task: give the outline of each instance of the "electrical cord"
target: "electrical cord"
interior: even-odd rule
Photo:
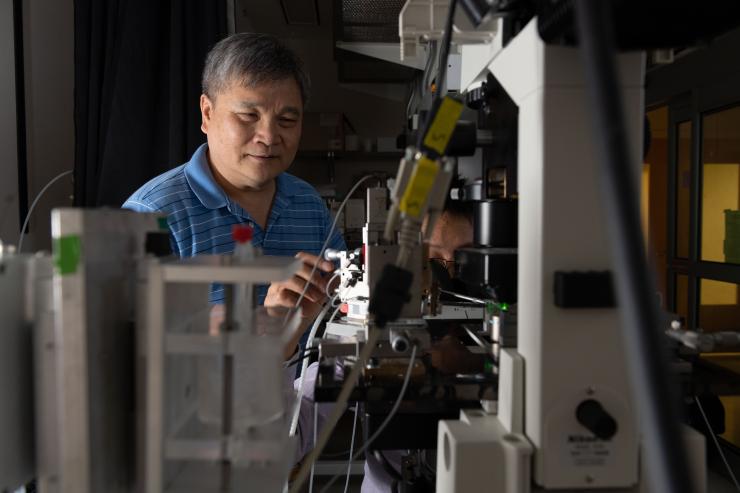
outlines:
[[[457,0],[451,0],[442,41],[442,44],[438,69],[437,84],[437,90],[434,98],[438,100],[442,98],[442,93],[446,91],[446,81],[445,81],[447,69],[449,53],[451,44],[454,18],[454,14],[456,9]]]
[[[715,445],[726,468],[737,490],[740,491],[740,484],[737,479],[727,460],[725,455],[717,439],[716,435],[711,426],[709,421],[697,396],[694,396],[694,399]]]
[[[347,493],[348,491],[351,470],[352,458],[354,447],[356,428],[358,417],[359,404],[357,402],[355,406],[354,417],[353,422],[352,435],[348,457],[349,457],[347,468],[344,490],[344,493]]]
[[[61,173],[55,177],[50,180],[40,191],[32,203],[27,213],[20,231],[18,243],[17,253],[21,254],[24,237],[24,234],[31,215],[36,205],[39,200],[48,189],[57,181],[65,176],[73,173],[73,170],[68,170]]]
[[[293,483],[290,488],[289,493],[298,493],[306,480],[312,464],[317,460],[324,448],[339,419],[344,412],[350,395],[359,378],[361,372],[370,357],[379,337],[380,330],[371,330],[368,335],[368,339],[360,352],[359,356],[346,379],[341,389],[331,413],[327,419],[323,429],[313,449],[303,463]]]
[[[444,289],[440,289],[439,292],[452,296],[474,303],[484,305],[488,304],[490,301],[465,295]]]
[[[303,356],[301,357],[296,358],[286,364],[285,368],[289,368],[294,366],[300,362],[317,354],[318,352],[318,348],[310,348],[311,353],[307,352],[309,350],[308,349],[305,351]]]
[[[386,418],[373,434],[355,454],[350,459],[350,463],[362,455],[372,444],[388,425],[396,413],[406,393],[415,361],[417,350],[417,345],[413,345],[409,363],[401,389],[395,402]],[[326,493],[331,486],[341,475],[335,475],[324,487],[320,493]],[[377,330],[372,332],[377,332]]]
[[[324,253],[329,243],[336,228],[337,223],[340,216],[349,199],[352,195],[362,183],[371,178],[377,178],[376,175],[370,174],[364,176],[358,180],[346,195],[339,207],[326,238],[322,246],[318,255],[319,261],[323,258]],[[317,269],[318,263],[316,261],[309,275],[309,279],[305,283],[304,287],[297,300],[294,307],[299,307],[310,285],[312,279]],[[286,315],[283,325],[287,324],[289,318],[289,314]]]
[[[337,277],[341,276],[341,271],[337,270],[332,276],[329,281],[326,285],[325,289],[325,293],[328,298],[332,298],[332,294],[329,291],[330,287],[333,282]],[[338,285],[337,290],[340,289]]]
[[[635,163],[630,154],[616,67],[613,28],[610,14],[611,2],[575,0],[578,36],[590,101],[596,147],[595,163],[601,166],[600,175],[613,258],[619,308],[623,315],[622,333],[625,353],[630,355],[629,368],[635,404],[639,413],[638,419],[645,436],[644,445],[650,490],[675,493],[689,493],[692,484],[675,403],[679,402],[669,379],[664,345],[659,330],[658,312],[654,294],[656,290],[646,260],[639,213],[639,204],[631,199],[636,196],[632,174]]]
[[[312,325],[304,350],[304,356],[302,358],[302,366],[298,384],[297,397],[291,421],[289,432],[289,436],[295,436],[299,419],[301,404],[304,392],[304,383],[308,365],[308,360],[305,356],[305,353],[312,348],[315,335],[322,321],[338,295],[326,303]]]

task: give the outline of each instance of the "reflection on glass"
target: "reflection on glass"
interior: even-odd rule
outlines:
[[[676,277],[675,302],[675,311],[683,320],[684,324],[686,324],[688,317],[688,276],[679,274]]]
[[[677,146],[676,197],[676,222],[675,226],[676,256],[680,258],[689,258],[689,253],[690,196],[691,184],[691,172],[690,168],[691,158],[691,141],[692,125],[690,121],[686,121],[678,124],[677,138]]]
[[[706,331],[740,330],[740,302],[738,286],[737,284],[705,279],[701,279],[700,288],[700,301],[698,326]]]
[[[740,106],[703,116],[702,129],[702,167],[703,179],[701,225],[701,259],[708,261],[734,263],[740,264]]]

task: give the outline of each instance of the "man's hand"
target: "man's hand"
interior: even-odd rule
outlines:
[[[308,287],[299,305],[302,310],[302,323],[292,339],[286,346],[286,354],[290,355],[294,350],[295,346],[308,325],[313,322],[327,298],[326,293],[327,287],[330,277],[326,274],[331,274],[334,270],[334,264],[309,253],[299,252],[295,257],[303,261],[303,265],[297,273],[289,280],[270,284],[264,303],[265,308],[277,307],[294,308],[307,283]],[[316,266],[315,272],[310,276],[315,264]]]

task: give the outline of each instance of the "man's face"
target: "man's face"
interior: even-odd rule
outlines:
[[[212,99],[205,95],[201,95],[202,130],[207,136],[210,163],[222,177],[237,188],[262,188],[290,166],[294,158],[300,141],[303,105],[300,90],[296,81],[291,78],[250,87],[234,83],[216,94]]]
[[[465,217],[444,213],[436,222],[429,241],[429,258],[444,261],[445,265],[452,276],[454,269],[453,270],[454,255],[455,251],[460,248],[471,246],[473,241],[473,226]]]

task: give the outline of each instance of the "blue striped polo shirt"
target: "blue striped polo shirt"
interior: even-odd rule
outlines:
[[[249,213],[227,195],[214,179],[207,160],[207,144],[203,144],[195,152],[190,161],[154,178],[140,188],[126,200],[122,207],[141,212],[166,212],[174,251],[179,257],[189,257],[201,254],[231,254],[235,248],[231,234],[232,224],[248,224],[254,229],[253,244],[261,249],[265,255],[292,256],[301,251],[318,255],[331,227],[332,219],[323,201],[314,188],[304,181],[287,173],[280,174],[276,179],[276,191],[266,227],[263,231]],[[347,249],[340,234],[335,230],[327,248]],[[213,285],[210,300],[214,303],[223,303],[223,286]],[[268,286],[260,286],[257,290],[259,304],[263,303]]]

